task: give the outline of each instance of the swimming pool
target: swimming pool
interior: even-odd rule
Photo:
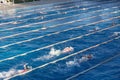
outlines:
[[[120,48],[120,27],[120,8],[119,4],[120,4],[119,0],[109,0],[105,1],[99,0],[86,0],[84,1],[77,0],[73,1],[58,3],[43,5],[33,6],[28,8],[18,9],[5,10],[0,13],[0,47],[0,79],[2,80],[8,78],[11,80],[92,80],[118,80],[120,77],[120,68],[119,63],[120,59],[120,52],[119,54]],[[74,50],[70,52],[64,54],[60,53],[56,55],[50,55],[51,48],[61,52],[64,48],[72,46]],[[23,65],[27,63],[33,68],[27,72],[23,74],[19,74],[13,75],[13,72],[19,70],[23,69]],[[91,54],[93,56],[92,59],[83,60],[83,56]],[[52,53],[56,54],[55,52]]]

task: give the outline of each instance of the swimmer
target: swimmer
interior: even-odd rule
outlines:
[[[22,70],[18,70],[18,74],[21,74],[26,72],[32,69],[32,67],[30,66],[28,66],[27,62],[23,67],[25,68]]]
[[[93,55],[91,54],[87,54],[89,55],[84,55],[79,59],[75,59],[72,61],[66,62],[67,66],[71,66],[75,65],[79,66],[79,64],[87,61],[93,58]]]
[[[120,32],[114,32],[113,35],[109,36],[112,37],[119,36],[120,34]]]
[[[25,64],[24,67],[24,71],[23,72],[27,71],[33,68],[30,66],[27,65],[29,64]]]
[[[91,54],[89,54],[82,57],[84,57],[90,59],[94,56]]]
[[[95,27],[93,30],[89,30],[89,32],[92,32],[100,30],[100,28],[99,27]]]
[[[79,63],[87,61],[93,58],[93,55],[91,54],[86,55],[82,56],[82,58],[78,60]]]
[[[114,32],[115,37],[116,36],[120,35],[120,32]]]
[[[65,53],[70,52],[74,50],[74,48],[70,46],[71,47],[67,47],[63,49],[62,53]]]

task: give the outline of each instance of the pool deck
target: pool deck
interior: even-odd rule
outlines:
[[[73,1],[71,0],[39,0],[41,1],[28,2],[16,4],[12,5],[14,4],[10,4],[4,5],[6,4],[0,4],[0,10],[2,10],[6,9],[6,10],[18,8],[23,8],[36,5],[40,5],[53,3],[60,2],[69,1]]]

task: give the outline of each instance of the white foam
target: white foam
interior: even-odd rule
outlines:
[[[89,30],[89,32],[92,32],[100,30],[100,27],[96,26],[98,27],[96,27],[92,30]]]
[[[84,8],[81,10],[86,10],[88,8]]]
[[[13,58],[17,58],[17,57],[29,54],[34,52],[37,51],[47,48],[60,44],[70,41],[77,39],[79,39],[85,36],[88,36],[92,34],[97,33],[95,32],[91,32],[93,33],[90,33],[80,36],[73,38],[72,38],[59,42],[53,44],[40,48],[27,52],[14,56],[13,57]],[[101,32],[102,31],[115,27],[119,25],[118,23],[118,25],[110,27],[105,28],[98,31],[97,32]],[[0,62],[1,62],[9,60],[9,58],[5,58],[7,59],[0,60]],[[101,22],[100,20],[99,22],[90,23],[93,24]],[[95,46],[99,46],[101,44],[98,44]],[[108,18],[107,20],[109,20]]]
[[[97,44],[93,46],[87,48],[79,51],[75,53],[69,55],[55,60],[44,64],[34,68],[28,71],[23,74],[21,74],[22,75],[24,75],[37,69],[39,69],[47,66],[51,64],[53,64],[60,61],[64,60],[68,58],[76,55],[91,49],[95,48],[101,45],[107,44],[108,43],[116,39],[119,39],[120,37],[119,35],[118,37],[111,39],[101,43],[98,44],[100,45]],[[8,79],[14,78],[15,77],[21,75],[20,74],[17,74],[9,78]],[[82,71],[82,73],[83,73],[83,72]],[[68,80],[68,79],[67,78],[67,80]],[[98,46],[97,46],[97,45],[98,45]]]
[[[61,54],[61,50],[58,50],[54,48],[51,48],[50,52],[48,53],[51,55],[55,56],[59,56]]]
[[[21,16],[23,15],[19,15],[15,17],[20,18],[23,17]]]
[[[120,56],[120,54],[118,54],[116,55],[111,57],[95,65],[91,67],[80,72],[64,80],[73,80],[73,78],[74,78],[83,74],[84,74],[89,71],[94,69],[107,62],[108,62],[113,59],[119,56]]]
[[[45,60],[48,60],[52,58],[53,57],[55,56],[49,55],[46,55],[33,59],[33,61],[38,61],[43,60],[41,61]]]
[[[67,67],[78,66],[80,66],[78,62],[77,62],[75,58],[73,61],[70,61],[66,62]]]
[[[48,55],[41,56],[35,59],[33,59],[33,61],[46,60],[50,59],[56,56],[59,56],[61,54],[61,50],[58,50],[52,47]]]
[[[67,67],[78,66],[80,66],[80,63],[85,62],[91,59],[92,57],[93,59],[93,55],[91,55],[91,58],[86,57],[90,55],[86,55],[84,56],[83,56],[79,59],[75,59],[72,61],[70,61],[66,62]]]
[[[90,60],[89,59],[83,56],[82,58],[77,61],[80,63]]]
[[[0,80],[1,78],[4,79],[10,77],[17,74],[19,72],[15,69],[9,69],[11,70],[7,71],[0,72]],[[19,71],[20,73],[20,70]]]
[[[113,32],[113,34],[109,37],[115,37],[120,35],[120,32]]]
[[[40,28],[43,30],[48,29],[45,27]]]
[[[49,54],[47,55],[41,56],[35,59],[33,59],[33,61],[46,60],[50,59],[56,56],[58,56],[65,53],[69,53],[67,52],[64,52],[64,49],[69,48],[72,50],[70,51],[69,52],[73,51],[74,48],[72,47],[66,47],[62,50],[58,49],[55,49],[53,46],[50,50]]]
[[[16,21],[14,22],[11,23],[13,24],[18,24],[18,22]]]
[[[13,34],[14,35],[4,36],[4,37],[2,37],[0,39],[12,38],[11,37],[19,36],[19,35],[27,34],[27,33],[36,32],[39,31],[40,29],[37,29],[37,30],[26,31],[27,32],[17,33],[17,34]],[[88,19],[88,18],[84,18],[79,20],[75,20],[75,21],[70,21],[71,22],[63,23],[63,24],[59,24],[54,26],[50,26],[49,28],[54,28],[54,27],[57,27],[62,25],[65,25],[65,24],[70,24],[70,23],[73,23],[77,21],[81,21],[85,19]],[[25,28],[25,27],[29,27],[31,25],[21,26],[21,27],[14,27],[14,28],[9,28],[4,30],[0,30],[0,31],[13,30],[13,29],[17,29],[17,28]],[[92,17],[89,17],[89,18],[93,18],[97,16],[92,16]],[[44,29],[47,29],[47,28],[40,28],[44,30]],[[35,23],[35,24],[39,24],[39,23]],[[113,12],[110,12],[113,13]],[[96,12],[96,11],[95,11]],[[76,15],[75,15],[76,16]],[[100,16],[101,16],[101,15]],[[60,18],[61,19],[61,18]],[[63,18],[62,19],[63,19]],[[40,22],[41,23],[41,22]]]
[[[116,36],[120,35],[120,32],[115,32],[112,34]]]

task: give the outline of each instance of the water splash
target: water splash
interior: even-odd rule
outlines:
[[[48,60],[52,58],[60,55],[66,53],[73,51],[75,49],[72,47],[66,47],[62,50],[58,49],[55,49],[53,46],[50,50],[49,54],[47,55],[42,56],[35,59],[33,59],[33,61],[46,60]]]
[[[120,34],[120,32],[115,32],[114,31],[113,36],[119,36]]]
[[[115,32],[109,37],[115,37],[120,35],[120,32]]]
[[[62,51],[60,50],[54,49],[56,48],[51,48],[50,52],[48,53],[51,55],[55,56],[59,56],[60,55]]]
[[[56,56],[59,56],[61,54],[61,50],[58,50],[52,47],[50,50],[49,54],[47,55],[42,56],[35,59],[33,59],[33,61],[46,60],[48,60]]]
[[[77,61],[77,59],[72,60],[74,61],[70,61],[66,62],[67,67],[77,66],[81,66],[80,65]]]
[[[40,28],[43,30],[48,29],[45,27]]]
[[[93,28],[95,29],[89,30],[89,32],[92,32],[100,30],[100,27],[96,26],[98,27]]]
[[[43,61],[44,60],[48,60],[52,58],[53,57],[55,56],[49,55],[46,55],[33,59],[33,61],[37,61],[42,60]]]
[[[21,66],[25,67],[22,65],[27,65],[29,64],[24,62],[20,64],[18,64],[16,65],[11,68],[7,71],[4,71],[0,72],[0,80],[2,79],[3,80],[9,80],[7,79],[18,74],[20,75],[25,73],[26,72],[28,71],[24,69],[16,69],[20,66]],[[30,70],[31,68],[32,70],[32,66],[28,66]]]
[[[0,79],[4,79],[5,80],[5,79],[15,75],[21,73],[23,70],[9,69],[11,70],[7,71],[0,72]]]
[[[93,55],[91,54],[87,54],[89,55],[85,55],[80,58],[81,59],[76,59],[76,58],[72,61],[70,61],[66,62],[67,67],[78,66],[80,66],[80,63],[85,62],[93,58]]]

